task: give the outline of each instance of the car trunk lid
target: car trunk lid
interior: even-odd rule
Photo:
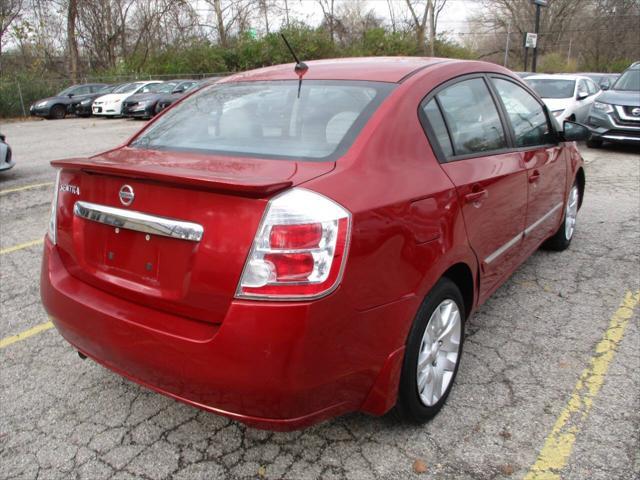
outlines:
[[[179,315],[213,323],[221,322],[234,295],[242,269],[269,198],[280,191],[331,171],[335,163],[236,158],[122,148],[93,158],[54,161],[52,165],[62,169],[59,195],[57,244],[64,263],[71,275],[114,295]],[[180,228],[194,226],[201,227],[201,236],[187,234]],[[129,195],[123,195],[125,202],[120,199],[121,189],[134,196],[127,206]]]

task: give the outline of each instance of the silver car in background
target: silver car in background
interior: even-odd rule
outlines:
[[[0,172],[11,169],[15,164],[12,158],[12,153],[11,149],[6,141],[6,137],[0,133]]]
[[[601,92],[600,88],[591,78],[575,75],[534,75],[523,79],[531,88],[536,91],[561,125],[566,120],[580,122],[585,122],[592,104]]]

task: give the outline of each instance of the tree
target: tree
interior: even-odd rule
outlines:
[[[67,45],[69,56],[69,66],[71,78],[74,83],[77,83],[78,79],[78,63],[79,61],[78,46],[76,34],[76,24],[78,15],[77,4],[77,0],[69,0],[67,11]]]
[[[425,34],[429,11],[431,3],[431,0],[427,1],[422,8],[422,13],[416,12],[418,6],[418,2],[414,2],[411,0],[405,0],[413,22],[413,27],[415,34],[418,51],[424,53],[425,49]]]
[[[429,44],[430,50],[430,54],[432,57],[435,56],[435,49],[437,30],[437,26],[439,17],[447,2],[447,0],[428,0],[427,5],[430,12],[430,30],[429,28],[430,38]]]
[[[317,1],[321,8],[324,18],[324,22],[329,29],[330,37],[332,43],[335,43],[335,29],[336,25],[335,6],[335,0],[317,0]]]
[[[538,40],[538,55],[542,55],[562,52],[565,59],[571,54],[585,70],[602,70],[617,60],[622,64],[632,61],[640,45],[640,32],[637,27],[640,10],[640,2],[636,0],[593,0],[587,3],[583,0],[553,0],[541,12],[540,34]],[[511,23],[511,44],[522,45],[522,39],[525,33],[533,31],[534,25],[535,8],[529,0],[481,0],[480,14],[471,19],[472,30],[477,32],[476,43],[483,58],[499,62],[504,55],[507,33]],[[521,61],[523,57],[523,47],[507,53]],[[571,67],[571,62],[567,62],[565,68]],[[557,61],[547,64],[557,66]]]
[[[0,3],[0,62],[1,62],[3,39],[13,21],[16,20],[22,11],[23,5],[23,0],[2,0]],[[2,72],[2,65],[0,64],[0,72]]]
[[[228,48],[230,44],[230,40],[233,30],[244,31],[248,23],[248,18],[253,10],[252,2],[245,0],[203,0],[212,7],[215,26],[219,44],[224,48]]]

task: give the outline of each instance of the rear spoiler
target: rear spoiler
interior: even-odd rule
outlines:
[[[56,160],[51,162],[52,167],[79,170],[89,173],[104,174],[157,182],[207,190],[220,191],[258,197],[272,194],[285,189],[293,185],[291,180],[280,180],[261,177],[249,177],[245,178],[229,177],[210,171],[196,171],[192,169],[180,168],[173,165],[144,164],[130,165],[83,158],[71,158],[73,159]]]

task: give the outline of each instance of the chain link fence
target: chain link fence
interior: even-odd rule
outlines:
[[[37,100],[53,96],[72,85],[71,81],[63,79],[18,78],[12,79],[2,78],[0,82],[0,118],[7,118],[28,116],[30,106]],[[229,73],[216,73],[168,74],[157,75],[149,74],[127,74],[111,76],[94,76],[81,78],[78,83],[103,83],[114,84],[135,81],[158,80],[166,81],[176,79],[197,79],[214,78],[229,75]]]

